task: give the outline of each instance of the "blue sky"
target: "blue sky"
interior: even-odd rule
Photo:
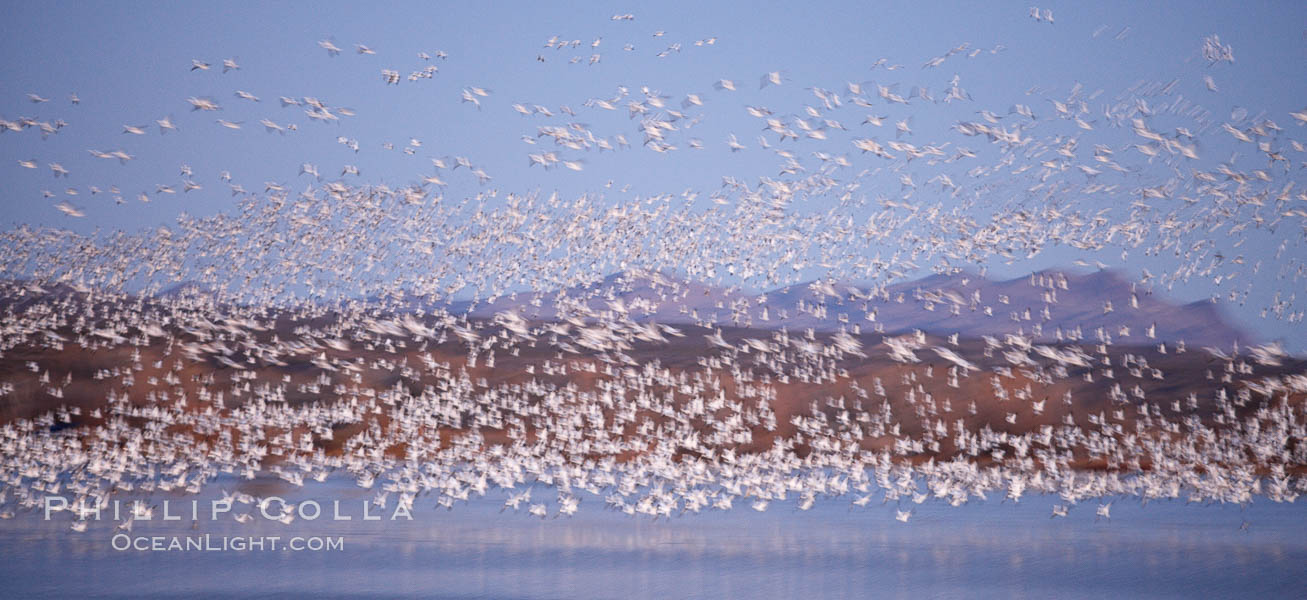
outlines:
[[[345,181],[398,186],[432,173],[431,158],[463,156],[494,177],[491,187],[522,192],[601,193],[610,198],[719,189],[724,174],[747,181],[777,176],[778,157],[757,147],[764,123],[744,112],[745,106],[762,106],[788,117],[818,104],[811,87],[843,92],[847,83],[893,85],[902,96],[923,85],[939,99],[955,75],[972,100],[950,104],[849,106],[831,114],[853,132],[834,132],[829,143],[797,142],[793,149],[811,167],[813,150],[849,155],[853,172],[876,165],[846,142],[856,136],[894,139],[894,121],[909,119],[912,140],[983,146],[949,130],[958,120],[977,120],[980,109],[1003,113],[1020,102],[1044,117],[1079,84],[1094,109],[1136,85],[1177,81],[1167,102],[1180,95],[1210,112],[1214,130],[1198,137],[1207,168],[1239,151],[1248,169],[1264,166],[1218,127],[1242,107],[1249,117],[1262,113],[1285,129],[1276,146],[1303,135],[1289,113],[1307,105],[1307,5],[1289,2],[1239,6],[1218,3],[1040,2],[1056,19],[1052,25],[1029,17],[1030,4],[974,2],[701,3],[387,3],[378,8],[357,3],[5,3],[11,27],[0,43],[0,118],[67,122],[46,140],[34,129],[0,134],[0,174],[4,228],[25,224],[65,227],[79,232],[131,230],[170,222],[180,214],[205,215],[231,210],[232,198],[220,172],[254,192],[273,180],[297,191],[312,182],[299,165],[315,163],[326,180],[337,179],[346,164],[360,169]],[[628,151],[571,153],[583,161],[584,171],[528,167],[527,153],[542,151],[521,141],[547,120],[516,114],[513,103],[572,108],[595,133],[624,134],[635,146]],[[613,97],[622,85],[636,95],[645,86],[668,96],[668,107],[679,109],[686,94],[699,94],[705,104],[685,112],[703,116],[673,153],[657,153],[640,146],[641,134],[624,112],[585,107],[587,100]],[[1240,319],[1269,337],[1286,337],[1284,323],[1256,316],[1277,292],[1290,293],[1302,283],[1277,279],[1270,268],[1245,276],[1251,299],[1244,308],[1232,307]],[[1253,233],[1235,252],[1271,263],[1303,258],[1302,235],[1284,228],[1273,234]],[[278,97],[312,97],[357,113],[336,123],[311,122],[299,107],[280,107]],[[1055,249],[1027,262],[991,265],[993,273],[1011,277],[1085,256]],[[484,189],[466,170],[446,172],[446,198],[473,195]],[[1235,62],[1210,65],[1199,53],[1205,37],[1214,34],[1233,49]],[[1169,268],[1165,258],[1112,256],[1092,257],[1129,270]],[[380,70],[393,68],[403,76],[431,64],[439,69],[431,79],[385,86]],[[1230,291],[1207,280],[1173,290],[1190,301]],[[1118,148],[1137,141],[1129,131],[1098,127],[1091,135]],[[898,176],[868,179],[867,194],[895,196]],[[1140,162],[1140,184],[1171,176],[1162,167]],[[922,64],[966,42],[967,50],[932,69]],[[222,111],[191,111],[189,97],[213,98]],[[478,109],[460,97],[472,85],[489,91]],[[859,123],[868,112],[891,117],[880,131]],[[134,158],[125,164],[88,153],[122,149]],[[581,41],[580,48],[559,50],[543,46],[552,37]],[[264,118],[299,129],[286,135],[264,132]],[[203,189],[182,194],[182,164]],[[181,131],[161,135],[154,121],[170,116]],[[783,84],[759,89],[759,77],[777,70]],[[87,214],[70,219],[54,207],[65,201]],[[1297,181],[1301,155],[1278,180]],[[737,82],[736,93],[712,88],[722,77]],[[749,149],[732,153],[725,142],[732,133]],[[91,195],[89,186],[120,189],[121,204],[108,192]],[[344,51],[333,58],[318,44],[329,39]],[[66,166],[69,177],[52,177],[50,162]],[[241,69],[224,74],[220,65],[231,57]],[[882,57],[903,69],[871,68]],[[208,71],[190,69],[193,58],[213,65]],[[235,97],[236,89],[259,96],[259,103]],[[124,126],[144,126],[145,135],[124,134]],[[703,151],[683,146],[691,138],[702,139]],[[1210,75],[1221,91],[1208,91],[1203,76]],[[242,124],[239,130],[223,128],[217,118]],[[1276,260],[1273,252],[1287,239],[1290,247]],[[376,54],[357,54],[355,44],[370,46]],[[336,141],[357,139],[358,153]],[[174,186],[178,194],[159,194],[159,185]],[[1288,339],[1303,340],[1300,324]],[[33,104],[28,93],[50,99]],[[422,143],[406,155],[411,138]],[[19,165],[35,159],[37,170]]]

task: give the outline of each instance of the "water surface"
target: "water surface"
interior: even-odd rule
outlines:
[[[1117,500],[1109,520],[1095,518],[1096,501],[1073,506],[1067,518],[1049,518],[1055,498],[1027,497],[1019,503],[979,502],[956,508],[930,502],[914,506],[909,523],[895,521],[896,504],[851,507],[847,500],[821,500],[810,511],[797,511],[794,502],[774,502],[763,514],[745,507],[654,521],[604,510],[601,498],[585,497],[577,516],[545,519],[500,510],[504,496],[495,494],[448,511],[420,497],[410,520],[389,521],[394,499],[377,522],[361,522],[361,503],[374,493],[331,484],[277,493],[291,500],[313,498],[328,508],[317,521],[285,524],[256,518],[244,526],[225,517],[189,521],[189,498],[172,497],[186,515],[182,522],[137,522],[133,536],[264,536],[343,537],[340,551],[120,551],[113,548],[114,523],[93,523],[85,533],[69,532],[67,517],[44,521],[38,512],[0,522],[0,578],[9,597],[338,597],[377,596],[449,598],[997,598],[1208,597],[1307,598],[1307,506],[1259,501],[1245,507]],[[351,521],[330,521],[330,500],[338,498]]]

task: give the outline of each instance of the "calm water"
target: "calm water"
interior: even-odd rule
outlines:
[[[1117,500],[1110,520],[1095,520],[1096,501],[1075,506],[1067,519],[1049,519],[1053,498],[1027,497],[1018,505],[989,502],[954,508],[929,502],[916,506],[909,524],[894,521],[894,505],[851,508],[845,500],[824,501],[804,513],[777,501],[763,514],[738,504],[735,510],[654,521],[603,511],[601,499],[586,496],[574,518],[542,519],[500,511],[502,495],[447,511],[420,497],[410,521],[389,521],[393,497],[380,522],[360,522],[365,491],[330,484],[297,491],[262,489],[292,499],[314,498],[326,507],[322,518],[285,524],[257,519],[243,526],[229,519],[190,521],[189,498],[181,499],[184,521],[136,523],[133,536],[280,536],[282,545],[292,536],[343,536],[343,551],[118,551],[112,547],[113,522],[95,523],[84,533],[69,532],[67,516],[44,522],[38,512],[0,522],[0,597],[313,597],[392,596],[446,598],[1092,598],[1115,597],[1210,598],[1214,597],[1307,598],[1307,504],[1277,505],[1264,500],[1244,508]],[[340,512],[354,521],[329,521],[332,498],[342,498]]]

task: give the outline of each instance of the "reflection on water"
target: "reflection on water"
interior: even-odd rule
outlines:
[[[811,511],[798,512],[792,503],[774,503],[765,514],[746,509],[654,521],[603,511],[601,499],[586,498],[578,516],[546,520],[499,510],[504,498],[494,495],[448,512],[418,499],[412,521],[389,521],[392,503],[379,522],[361,522],[361,501],[372,493],[333,485],[277,493],[291,501],[312,497],[327,506],[322,519],[285,524],[257,519],[243,526],[225,516],[216,521],[180,522],[136,523],[132,535],[281,536],[344,536],[343,552],[145,552],[113,550],[110,541],[116,531],[112,522],[93,523],[86,533],[69,532],[67,517],[46,522],[35,513],[0,522],[0,575],[7,595],[305,597],[377,595],[462,598],[651,598],[934,597],[1083,598],[1134,595],[1154,597],[1307,597],[1307,516],[1302,505],[1186,506],[1180,503],[1114,503],[1111,520],[1095,520],[1095,503],[1073,507],[1068,518],[1049,519],[1053,499],[1025,498],[1020,504],[980,503],[954,508],[931,503],[915,506],[909,524],[894,521],[895,505],[854,507],[841,500],[820,501]],[[352,521],[330,521],[330,500],[337,498]]]

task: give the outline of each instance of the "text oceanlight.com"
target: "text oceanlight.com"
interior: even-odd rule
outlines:
[[[303,537],[261,536],[213,536],[208,534],[192,536],[134,536],[119,533],[111,537],[111,546],[118,551],[160,552],[177,551],[226,551],[245,552],[274,551],[344,551],[344,537],[316,536]]]

